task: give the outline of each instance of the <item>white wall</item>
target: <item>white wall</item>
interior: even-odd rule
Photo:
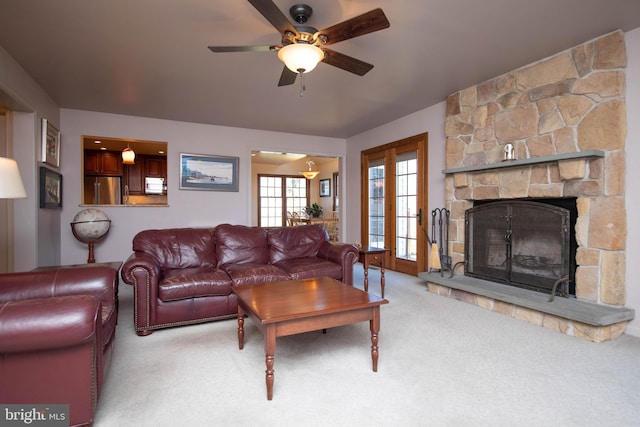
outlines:
[[[442,102],[384,125],[352,137],[347,140],[346,174],[346,191],[349,197],[343,198],[345,206],[344,213],[345,227],[347,231],[346,242],[363,241],[360,235],[360,217],[361,213],[360,204],[361,191],[360,166],[360,155],[361,151],[422,133],[428,132],[428,207],[429,213],[433,209],[445,206],[444,176],[443,171],[445,163],[445,140],[444,126],[446,102]]]
[[[306,152],[317,155],[340,157],[345,156],[345,139],[340,139],[289,134],[126,116],[66,109],[61,109],[62,134],[61,157],[65,164],[61,169],[64,178],[64,198],[61,221],[62,264],[86,263],[88,251],[86,246],[75,240],[70,229],[70,224],[77,213],[86,207],[81,206],[81,135],[89,135],[162,141],[168,142],[167,172],[169,207],[108,206],[100,207],[112,221],[111,228],[107,237],[96,245],[95,256],[97,261],[124,261],[131,252],[131,243],[135,234],[143,229],[177,227],[203,227],[226,223],[251,225],[254,221],[251,214],[252,206],[251,150],[266,150],[288,152]],[[239,192],[190,191],[179,189],[179,153],[206,154],[239,157]]]
[[[637,191],[637,186],[640,181],[640,168],[635,166],[635,160],[640,159],[640,121],[637,116],[640,112],[640,27],[625,34],[628,62],[626,81],[627,89],[626,95],[627,111],[627,139],[625,148],[627,161],[626,170],[626,199],[627,221],[626,282],[627,298],[626,306],[636,310],[636,319],[629,323],[625,333],[640,337],[640,285],[635,263],[640,259],[640,222],[638,218],[640,211],[640,195]]]
[[[38,175],[40,152],[41,119],[46,118],[59,129],[59,108],[53,101],[6,51],[0,46],[0,101],[13,111],[10,133],[13,152],[13,158],[17,161],[28,198],[13,200],[14,214],[14,271],[22,271],[34,268],[42,262],[55,263],[60,262],[60,234],[58,228],[60,221],[60,212],[56,210],[47,210],[39,209],[38,190]],[[47,233],[39,233],[42,228]]]

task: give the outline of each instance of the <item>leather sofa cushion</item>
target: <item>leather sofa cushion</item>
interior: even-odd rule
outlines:
[[[264,264],[268,264],[269,256],[267,233],[264,228],[256,227],[252,227],[240,225],[222,224],[215,227],[216,253],[219,267],[228,264],[242,264],[247,263]]]
[[[233,280],[233,285],[244,285],[291,280],[291,277],[284,271],[273,265],[265,264],[246,263],[244,264],[228,264],[222,267]]]
[[[213,229],[175,228],[174,229],[146,230],[138,233],[133,240],[133,250],[145,252],[153,257],[164,271],[173,269],[216,266],[215,245]]]
[[[342,279],[342,266],[333,262],[319,258],[309,257],[307,258],[298,258],[293,260],[289,260],[277,263],[276,266],[285,271],[290,275],[292,279],[297,280],[309,278],[315,278],[325,276],[331,277],[338,280]]]
[[[320,247],[323,242],[328,240],[328,236],[326,231],[322,225],[317,224],[302,226],[269,229],[268,234],[268,239],[270,247],[270,262],[274,264],[291,259],[312,257],[316,256]]]
[[[165,301],[173,301],[197,297],[212,296],[228,296],[231,292],[231,287],[232,283],[228,275],[224,271],[214,268],[208,267],[206,268],[193,268],[179,269],[166,271],[158,286],[160,300]]]

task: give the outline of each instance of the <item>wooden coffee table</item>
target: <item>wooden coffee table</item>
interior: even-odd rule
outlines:
[[[265,337],[267,399],[272,401],[273,393],[276,337],[290,335],[340,326],[369,320],[371,335],[371,351],[373,371],[377,373],[378,353],[378,334],[380,326],[380,305],[389,303],[386,300],[328,277],[314,279],[298,280],[233,287],[233,292],[238,296],[238,334],[239,350],[244,348],[244,318],[245,314],[252,318]]]

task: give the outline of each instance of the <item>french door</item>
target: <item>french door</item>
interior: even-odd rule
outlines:
[[[426,242],[423,231],[427,226],[427,134],[425,133],[363,151],[361,155],[362,208],[361,231],[363,245],[381,248],[386,248],[390,250],[386,264],[390,269],[414,275],[427,270],[426,255]]]

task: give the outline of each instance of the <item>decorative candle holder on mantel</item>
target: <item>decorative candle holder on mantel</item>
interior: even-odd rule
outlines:
[[[104,239],[110,228],[111,221],[103,211],[93,208],[89,208],[79,212],[74,218],[70,225],[74,236],[79,241],[88,245],[88,258],[87,263],[95,263],[94,248],[96,243]]]
[[[512,143],[507,143],[504,147],[504,157],[503,161],[511,161],[516,159],[515,156],[515,151],[514,147]]]

